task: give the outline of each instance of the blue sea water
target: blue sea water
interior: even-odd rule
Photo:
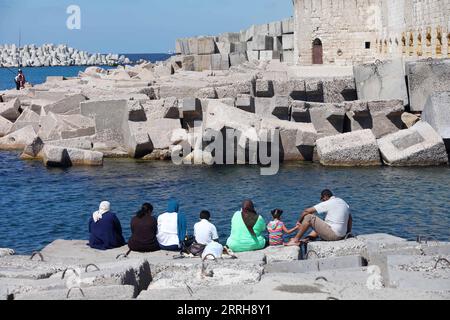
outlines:
[[[72,66],[68,67],[49,67],[27,68],[23,68],[24,73],[28,82],[34,85],[44,83],[47,76],[55,76],[76,77],[80,71],[84,71],[87,66]],[[0,68],[0,90],[6,90],[15,88],[14,78],[17,73],[17,68]],[[153,62],[159,61],[163,61],[169,58],[170,54],[123,54],[132,61],[135,62],[141,59]],[[106,66],[101,66],[104,68],[109,69],[112,67]]]
[[[174,166],[171,162],[143,162],[131,160],[106,160],[104,166],[99,168],[76,167],[65,170],[45,168],[41,162],[28,162],[19,160],[16,152],[0,152],[0,247],[10,247],[21,253],[28,253],[41,248],[56,239],[88,239],[88,221],[92,213],[97,210],[100,201],[108,200],[121,220],[126,238],[130,236],[129,221],[143,202],[151,202],[154,206],[156,215],[164,212],[168,198],[175,197],[181,202],[182,211],[186,213],[190,233],[201,209],[209,209],[212,214],[212,222],[216,224],[222,243],[229,234],[231,217],[239,208],[242,200],[249,198],[254,200],[257,209],[269,222],[271,209],[280,208],[284,210],[284,220],[290,227],[294,225],[299,214],[303,209],[319,203],[320,191],[324,188],[330,188],[350,204],[354,218],[354,231],[358,234],[384,232],[414,240],[417,235],[428,235],[440,240],[449,240],[450,236],[450,167],[432,168],[327,168],[312,164],[285,164],[277,176],[260,176],[259,168],[250,166],[208,167]]]

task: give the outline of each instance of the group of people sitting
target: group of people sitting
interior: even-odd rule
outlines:
[[[282,219],[283,211],[277,208],[271,212],[273,220],[267,224],[264,218],[256,212],[253,202],[249,200],[244,201],[240,210],[234,214],[231,223],[231,234],[227,240],[225,248],[233,252],[241,252],[261,250],[269,246],[298,246],[302,243],[318,239],[326,241],[338,241],[344,239],[352,230],[352,219],[349,206],[344,200],[334,196],[330,190],[324,190],[321,194],[321,203],[304,211],[295,227],[288,229]],[[156,218],[153,215],[153,206],[146,202],[131,221],[131,236],[128,242],[129,250],[137,252],[176,251],[190,250],[195,253],[201,253],[207,246],[218,244],[219,238],[216,227],[210,222],[212,214],[205,210],[200,213],[200,221],[194,225],[194,237],[188,237],[186,217],[180,210],[178,201],[171,199],[168,204],[167,211]],[[89,246],[94,249],[105,250],[122,247],[127,244],[123,236],[121,224],[117,216],[113,213],[109,202],[102,202],[98,211],[94,212],[89,222],[89,231],[90,235]],[[298,233],[290,240],[285,243],[284,235]],[[315,214],[325,214],[325,220],[320,218]],[[313,230],[307,237],[303,238],[310,229]]]

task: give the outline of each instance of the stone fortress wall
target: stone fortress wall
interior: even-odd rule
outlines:
[[[294,0],[295,40],[295,63],[303,65],[314,64],[314,46],[321,46],[324,64],[348,65],[402,56],[413,59],[428,58],[441,58],[450,57],[450,0],[357,0],[353,1],[343,0]]]

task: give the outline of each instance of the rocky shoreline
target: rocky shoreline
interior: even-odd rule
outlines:
[[[14,45],[0,45],[0,67],[39,67],[62,66],[81,66],[104,65],[113,66],[129,64],[132,62],[123,55],[113,54],[93,54],[64,45],[45,44],[41,46],[31,45],[26,45],[20,48]]]
[[[326,166],[439,166],[448,164],[450,113],[450,59],[414,61],[392,60],[357,66],[336,77],[336,70],[327,66],[308,68],[293,66],[277,61],[247,61],[226,71],[187,72],[181,55],[156,64],[149,63],[106,70],[96,67],[89,67],[76,78],[49,77],[45,83],[19,91],[13,90],[0,92],[0,150],[21,150],[23,159],[41,159],[46,166],[102,165],[104,157],[126,157],[149,160],[168,160],[177,156],[184,163],[205,164],[220,163],[216,156],[218,151],[235,160],[234,164],[261,164],[261,157],[250,146],[278,146],[279,161],[314,161]],[[205,147],[212,137],[223,138],[230,129],[239,141],[234,149],[212,151]],[[266,135],[277,131],[278,139]],[[319,73],[331,76],[317,78]]]
[[[202,261],[198,258],[174,259],[174,253],[163,252],[144,254],[132,253],[126,258],[127,247],[108,251],[97,251],[89,248],[86,241],[75,241],[57,240],[32,257],[11,255],[13,250],[0,249],[0,300],[63,300],[70,299],[103,300],[127,300],[131,299],[148,300],[302,300],[370,300],[374,299],[405,300],[450,300],[450,244],[446,242],[427,241],[423,237],[416,242],[385,234],[371,234],[336,242],[313,242],[306,247],[271,247],[261,251],[237,254],[237,260],[225,255],[223,259]]]

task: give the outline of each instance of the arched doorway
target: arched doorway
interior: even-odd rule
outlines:
[[[323,52],[322,41],[318,38],[313,41],[313,53],[312,51],[313,59],[313,64],[323,64]]]

